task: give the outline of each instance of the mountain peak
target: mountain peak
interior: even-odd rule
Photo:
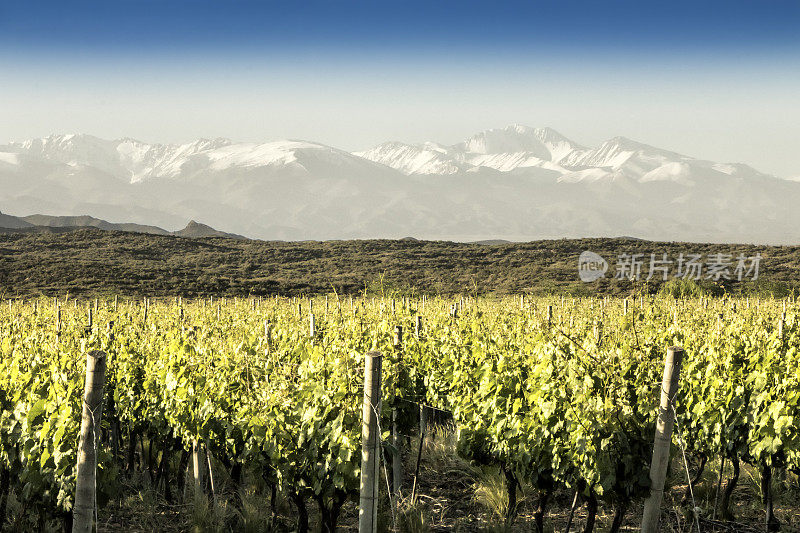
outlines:
[[[195,221],[192,218],[184,229],[174,232],[172,234],[181,237],[195,238],[210,237],[225,237],[246,240],[246,238],[240,235],[219,231],[205,224]]]
[[[469,153],[480,154],[492,154],[526,152],[531,152],[537,157],[544,158],[550,156],[544,144],[533,134],[533,129],[520,125],[512,125],[504,128],[495,128],[482,131],[470,137],[455,147]]]
[[[645,144],[631,139],[623,136],[616,136],[603,142],[603,146],[612,145],[616,146],[623,149],[635,150],[648,149],[654,149],[654,147]]]
[[[578,145],[554,129],[550,127],[546,127],[542,128],[538,128],[534,129],[534,134],[541,140],[546,143],[549,142],[556,143],[565,142],[573,145],[579,147]]]
[[[553,128],[548,126],[540,127],[533,127],[518,123],[514,123],[503,128],[503,130],[523,135],[533,136],[541,140],[550,139],[561,141],[569,141],[566,137]]]

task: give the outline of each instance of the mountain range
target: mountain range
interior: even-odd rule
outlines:
[[[243,236],[219,231],[209,226],[192,220],[183,229],[173,232],[154,226],[131,223],[113,223],[86,215],[80,216],[57,216],[36,214],[20,217],[0,213],[0,233],[36,233],[65,232],[86,229],[96,229],[106,231],[115,231],[141,233],[157,235],[169,235],[190,238],[215,237],[222,237],[246,240]]]
[[[800,242],[800,182],[768,175],[740,163],[717,163],[664,150],[618,136],[593,147],[585,147],[550,129],[514,125],[482,132],[454,145],[388,142],[354,154],[315,142],[289,141],[238,143],[225,139],[203,139],[181,145],[149,144],[132,139],[106,140],[88,135],[57,135],[0,146],[0,210],[10,214],[47,213],[82,215],[160,228],[179,228],[188,218],[252,238],[285,240],[413,237],[462,241],[506,239],[513,241],[567,237],[631,236],[653,240],[787,244]]]

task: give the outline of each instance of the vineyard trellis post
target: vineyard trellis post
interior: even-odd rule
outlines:
[[[204,456],[204,451],[201,443],[196,438],[192,443],[192,467],[193,475],[194,497],[195,501],[197,501],[203,497],[204,492],[203,488],[205,471],[205,466],[206,460]]]
[[[359,533],[374,533],[377,529],[380,463],[381,451],[378,419],[381,409],[382,357],[381,352],[369,352],[365,358],[364,397],[362,415],[362,448],[359,514]]]
[[[73,510],[73,533],[88,533],[92,531],[95,518],[96,500],[96,481],[97,455],[100,433],[99,428],[101,423],[106,366],[106,355],[103,351],[94,350],[87,354],[85,389],[83,401],[81,428],[77,464],[75,499]]]
[[[645,503],[642,524],[642,533],[657,533],[659,529],[660,510],[663,496],[670,453],[671,438],[674,424],[674,413],[672,406],[678,388],[680,371],[685,351],[680,346],[668,347],[662,383],[659,412],[656,427],[650,473],[651,485],[651,493]]]

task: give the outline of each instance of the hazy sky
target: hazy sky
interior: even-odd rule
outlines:
[[[131,137],[154,142],[184,142],[200,137],[227,137],[248,142],[300,137],[356,151],[387,140],[457,142],[480,130],[515,123],[552,127],[574,140],[590,146],[617,134],[686,154],[718,161],[745,162],[778,176],[800,176],[800,1],[742,2],[545,2],[508,3],[472,2],[187,2],[118,0],[113,2],[0,3],[0,142],[78,131],[108,138]]]

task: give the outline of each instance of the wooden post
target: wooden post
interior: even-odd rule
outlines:
[[[195,439],[192,444],[192,463],[194,487],[194,497],[196,501],[203,496],[203,483],[206,459],[203,456],[202,444]]]
[[[364,396],[362,414],[362,453],[359,510],[359,533],[373,533],[377,532],[381,449],[378,419],[381,409],[382,356],[379,352],[371,352],[366,355],[365,362]]]
[[[270,339],[271,327],[269,321],[265,319],[264,324],[264,332],[266,348],[266,354],[269,354],[271,350]]]
[[[651,484],[651,495],[645,502],[641,533],[657,533],[659,529],[660,509],[664,491],[670,452],[671,438],[674,422],[672,403],[678,389],[680,371],[684,352],[682,348],[675,346],[668,348],[663,377],[659,413],[656,428],[650,474]]]
[[[422,328],[422,320],[420,314],[416,315],[415,326],[415,336],[418,340],[419,339],[421,334]]]
[[[312,344],[315,336],[315,317],[313,313],[309,313],[309,332]]]
[[[106,356],[104,352],[95,350],[87,354],[86,374],[78,455],[75,500],[73,511],[73,533],[91,533],[96,516],[96,483],[97,451],[99,443],[106,365]]]
[[[550,327],[552,323],[553,313],[553,307],[552,305],[548,305],[547,310],[547,324],[548,328]]]
[[[114,312],[116,313],[118,309],[118,295],[115,295],[114,300]]]

